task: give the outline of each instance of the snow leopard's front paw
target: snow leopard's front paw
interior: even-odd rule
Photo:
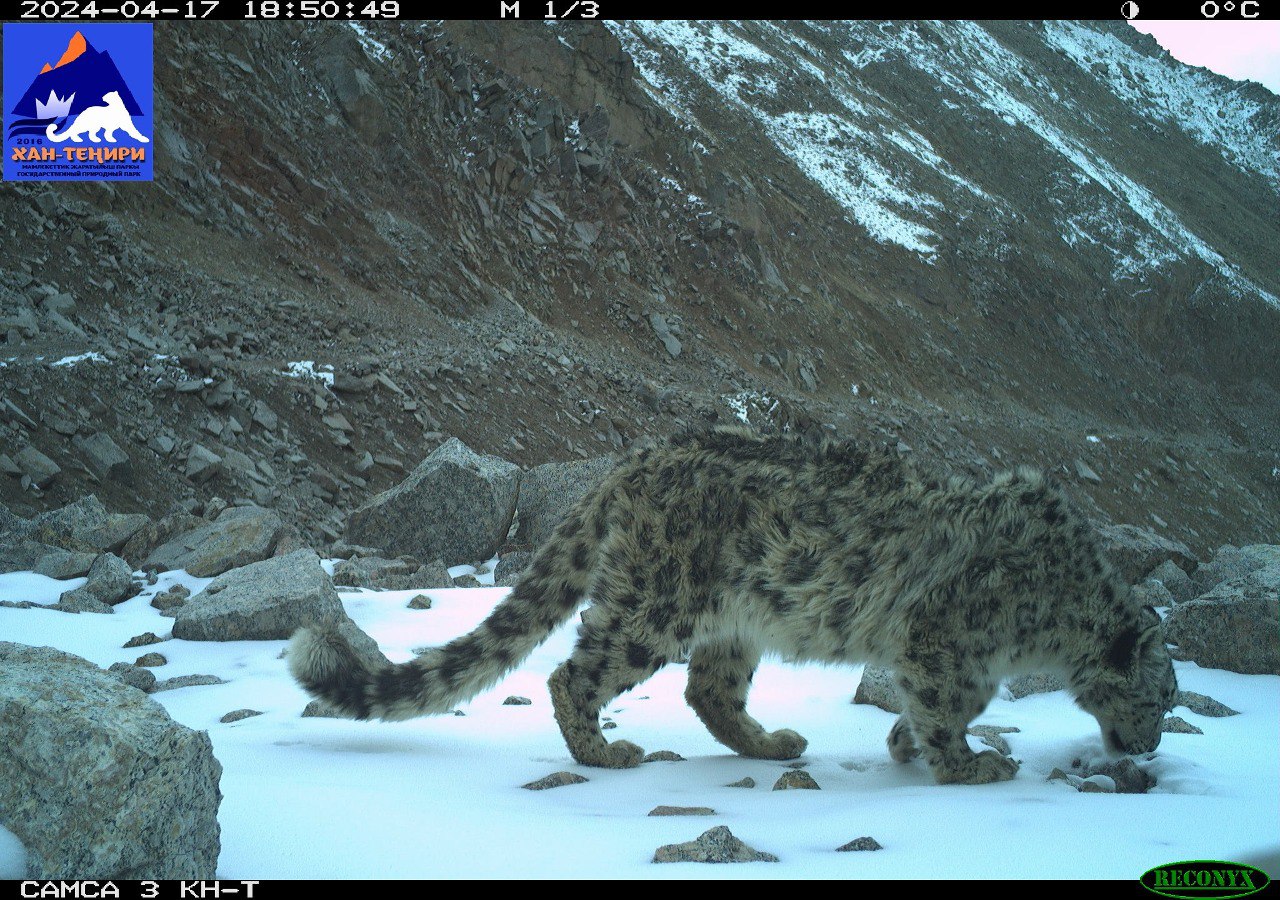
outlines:
[[[1019,769],[1019,763],[1010,757],[1006,757],[994,750],[988,750],[972,756],[961,766],[949,771],[936,771],[938,783],[983,784],[1013,779]]]
[[[765,741],[761,745],[759,754],[753,754],[761,758],[777,760],[795,759],[801,756],[807,748],[808,742],[803,736],[790,729],[780,729],[768,734]]]

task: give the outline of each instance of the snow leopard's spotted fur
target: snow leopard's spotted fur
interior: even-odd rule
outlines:
[[[290,646],[289,667],[305,689],[359,718],[396,720],[446,711],[492,684],[517,665],[589,596],[575,650],[549,680],[557,720],[575,760],[588,765],[625,768],[641,762],[642,749],[627,741],[606,742],[597,719],[602,707],[673,660],[689,659],[687,700],[718,741],[746,756],[786,760],[803,754],[807,741],[791,730],[767,731],[744,710],[751,677],[765,651],[793,660],[877,664],[894,668],[906,709],[889,734],[890,755],[902,762],[922,753],[939,782],[981,783],[1012,778],[1018,763],[991,750],[975,755],[964,738],[967,724],[984,709],[1004,675],[1031,670],[1061,671],[1080,705],[1098,719],[1108,749],[1136,754],[1154,749],[1177,686],[1155,613],[1137,603],[1101,553],[1089,526],[1057,487],[1029,468],[1003,474],[984,485],[960,479],[930,480],[886,450],[719,429],[635,451],[572,509],[510,594],[477,629],[411,662],[369,670],[328,625],[299,632]]]

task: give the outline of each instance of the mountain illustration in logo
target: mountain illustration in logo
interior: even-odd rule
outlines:
[[[14,115],[34,121],[13,124],[34,126],[38,123],[48,124],[52,120],[77,115],[85,109],[102,104],[104,96],[111,92],[117,93],[130,115],[141,117],[143,113],[108,52],[96,50],[78,30],[55,66],[47,63],[10,112]]]

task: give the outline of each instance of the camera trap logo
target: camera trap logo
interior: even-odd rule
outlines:
[[[3,27],[4,180],[105,180],[150,181],[153,177],[153,27],[150,23],[124,24],[5,23]]]

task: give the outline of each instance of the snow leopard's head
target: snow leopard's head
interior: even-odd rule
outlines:
[[[1174,705],[1178,689],[1171,659],[1164,643],[1159,615],[1150,607],[1143,607],[1135,622],[1121,630],[1111,642],[1094,675],[1077,697],[1077,703],[1098,720],[1107,749],[1112,753],[1139,754],[1153,751],[1161,740],[1161,724],[1165,715]]]

